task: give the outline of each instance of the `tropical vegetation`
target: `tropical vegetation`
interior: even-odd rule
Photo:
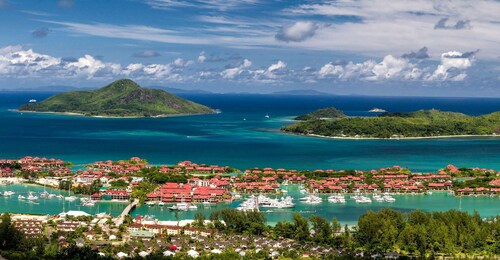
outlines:
[[[189,114],[205,114],[214,112],[209,107],[184,99],[159,89],[153,89],[143,88],[133,81],[128,79],[120,79],[102,88],[94,90],[76,91],[66,92],[52,96],[40,102],[24,104],[18,110],[23,111],[46,112],[71,113],[82,114],[88,116],[136,117],[149,117],[166,115]]]
[[[303,121],[298,123],[283,127],[282,131],[291,133],[311,135],[311,134],[332,137],[384,138],[421,137],[443,136],[466,135],[496,135],[500,134],[500,112],[479,116],[468,116],[464,114],[451,112],[444,112],[437,110],[419,110],[419,111],[408,113],[385,113],[375,117],[357,117],[343,118],[336,120],[323,120],[319,119]]]

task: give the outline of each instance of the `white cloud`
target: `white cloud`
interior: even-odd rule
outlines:
[[[138,79],[147,79],[171,81],[178,81],[184,79],[179,74],[183,68],[194,63],[193,61],[186,61],[180,58],[165,64],[150,64],[146,65],[139,63],[135,63],[124,66],[118,63],[104,62],[88,54],[74,60],[63,59],[35,52],[31,49],[26,50],[21,46],[7,46],[0,49],[0,78],[4,77],[21,77],[42,78],[58,79],[78,78],[83,79],[107,79],[126,76]]]
[[[147,4],[154,8],[161,9],[169,9],[191,7],[189,8],[212,9],[221,11],[225,11],[231,9],[238,9],[245,8],[251,6],[261,1],[257,0],[194,0],[190,1],[176,0],[146,0]]]
[[[207,58],[204,51],[202,51],[199,55],[197,59],[197,60],[199,63],[203,63],[205,62]]]
[[[286,68],[287,64],[280,60],[278,62],[269,66],[268,69],[269,72],[274,72],[274,71]]]
[[[276,39],[280,41],[290,42],[291,41],[296,42],[300,42],[305,40],[313,36],[318,28],[319,28],[317,24],[313,22],[309,21],[298,21],[291,25],[283,26],[278,32],[275,36]]]
[[[292,17],[311,20],[315,18],[321,21],[327,17],[333,18],[344,15],[354,17],[356,20],[318,29],[313,37],[305,42],[294,42],[291,46],[317,50],[352,51],[371,56],[380,56],[388,53],[401,54],[410,49],[415,49],[426,46],[434,52],[429,55],[436,57],[451,49],[481,49],[480,57],[484,59],[491,59],[500,55],[500,34],[496,32],[500,31],[500,1],[469,0],[459,1],[430,1],[426,0],[406,1],[393,1],[389,4],[384,0],[361,0],[359,1],[314,1],[287,9],[282,13],[287,13]],[[434,30],[436,23],[439,19],[448,17],[453,23],[453,28],[467,28],[467,30]]]
[[[274,79],[278,78],[279,75],[284,75],[279,73],[285,69],[286,69],[287,65],[286,63],[280,60],[279,59],[276,63],[272,64],[268,67],[266,71],[258,71],[256,72],[256,76],[262,75],[267,78],[270,79]]]
[[[336,65],[329,63],[322,66],[316,73],[317,79],[334,78],[345,80],[352,79],[376,81],[385,80],[396,80],[403,81],[410,80],[441,81],[445,80],[456,81],[462,81],[467,77],[466,70],[472,66],[473,52],[469,53],[451,52],[442,53],[441,63],[434,70],[431,64],[424,66],[420,63],[412,63],[409,59],[388,55],[383,58],[383,60],[377,63],[373,59],[358,63],[350,62],[345,65]]]
[[[332,63],[328,63],[321,67],[317,74],[320,78],[324,78],[330,76],[339,76],[343,74],[344,69],[342,66],[338,65],[333,65]],[[304,70],[305,72],[306,70],[306,68],[305,67]],[[309,66],[309,69],[307,69],[308,71],[310,68]]]
[[[384,57],[383,61],[377,64],[372,68],[373,76],[368,78],[372,80],[391,79],[418,79],[421,74],[419,69],[415,67],[416,65],[409,62],[407,59],[395,57],[391,55],[388,55]]]
[[[431,62],[418,62],[413,59],[409,59],[392,55],[386,55],[380,62],[370,59],[360,62],[328,63],[317,69],[307,66],[302,69],[296,70],[288,68],[288,64],[280,60],[258,69],[252,69],[252,60],[244,59],[236,65],[222,69],[212,66],[200,69],[204,65],[180,58],[164,64],[146,64],[140,63],[122,64],[102,61],[88,54],[75,59],[64,59],[36,52],[31,49],[25,49],[21,46],[16,45],[0,48],[0,78],[37,78],[54,80],[61,79],[78,79],[107,80],[119,77],[127,77],[154,82],[174,82],[228,80],[239,82],[271,83],[276,84],[295,82],[314,83],[331,79],[344,80],[382,81],[386,80],[397,81],[461,81],[466,79],[468,70],[473,64],[475,52],[468,52],[464,53],[453,51],[443,53],[439,64],[433,66]],[[202,51],[197,59],[201,56],[206,57]],[[194,68],[187,69],[188,65]]]
[[[239,65],[235,67],[227,69],[221,72],[221,76],[226,79],[233,79],[237,76],[242,74],[245,70],[247,68],[251,66],[252,64],[252,62],[250,60],[246,59],[244,59],[242,63]]]
[[[467,69],[472,66],[473,60],[473,56],[469,57],[467,54],[465,58],[463,53],[455,51],[452,51],[441,54],[441,64],[437,66],[436,70],[430,75],[425,79],[430,80],[446,80],[448,79],[457,81],[465,79],[467,75],[463,70]]]
[[[99,60],[95,59],[93,56],[89,55],[84,55],[84,57],[79,58],[77,62],[73,62],[67,63],[64,67],[69,71],[73,71],[78,76],[85,76],[89,78],[92,78],[98,71],[106,68],[106,64],[105,64]]]

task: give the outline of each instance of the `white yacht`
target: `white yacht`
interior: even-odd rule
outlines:
[[[370,203],[373,201],[370,198],[362,195],[357,195],[353,196],[353,197],[356,203]]]
[[[186,203],[181,202],[181,203],[174,204],[173,206],[169,207],[170,210],[187,211],[189,209],[189,205],[190,204]]]
[[[252,211],[257,210],[257,212],[259,208],[258,207],[259,205],[258,198],[252,195],[246,200],[241,203],[236,209],[242,211]]]
[[[271,117],[267,114],[266,113],[265,118],[269,118]]]
[[[160,203],[159,201],[157,205],[159,206],[163,206],[166,204],[164,202],[160,201]]]
[[[145,205],[152,206],[156,204],[156,202],[154,201],[148,201],[144,203],[147,204]]]
[[[3,194],[5,196],[10,196],[15,194],[15,192],[11,191],[4,191]]]
[[[383,197],[382,196],[378,194],[374,194],[372,197],[375,201],[379,202],[383,202],[385,201]]]
[[[67,196],[69,197],[65,197],[63,198],[67,201],[74,201],[78,198],[74,196]]]
[[[310,195],[304,198],[301,198],[300,200],[305,203],[310,204],[320,204],[322,201],[323,200],[319,197],[315,195],[311,194]]]
[[[39,197],[32,194],[34,193],[30,192],[27,198],[27,200],[34,201],[32,200],[37,200],[38,198]]]
[[[22,195],[18,195],[18,199],[20,200],[24,200],[25,198],[26,197]]]
[[[395,202],[396,200],[395,198],[391,196],[387,193],[385,193],[383,197],[381,198],[383,198],[385,202]]]
[[[335,194],[328,197],[328,202],[335,203],[346,203],[345,197],[343,195],[339,194]]]
[[[268,198],[262,195],[258,197],[258,202],[260,207],[269,208],[291,208],[295,206],[296,205],[292,202],[293,198],[289,196],[283,197],[280,198],[282,199],[276,199]]]

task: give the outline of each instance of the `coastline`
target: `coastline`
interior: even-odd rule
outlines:
[[[431,139],[438,139],[459,138],[467,138],[488,137],[500,137],[500,135],[445,135],[441,136],[413,137],[405,137],[389,138],[367,137],[350,137],[330,136],[326,136],[314,134],[298,134],[292,133],[292,134],[312,137],[325,138],[333,139],[348,140],[410,140]]]
[[[46,114],[61,115],[68,116],[72,116],[85,117],[92,118],[115,119],[133,119],[150,118],[154,118],[177,117],[189,116],[198,115],[202,115],[215,114],[215,112],[209,113],[201,113],[185,114],[187,113],[179,114],[165,114],[147,117],[143,116],[111,116],[99,115],[89,116],[81,113],[71,112],[52,112],[46,111],[48,112],[34,111],[23,110],[13,109],[9,109],[9,111],[11,111],[19,113],[23,113]]]

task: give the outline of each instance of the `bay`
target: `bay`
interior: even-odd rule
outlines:
[[[451,163],[460,167],[479,167],[500,169],[500,138],[464,138],[405,140],[337,140],[289,135],[278,132],[281,126],[293,123],[292,117],[323,107],[334,106],[353,116],[374,116],[368,110],[376,106],[391,111],[411,111],[431,108],[477,115],[500,111],[500,99],[476,98],[365,97],[359,96],[291,96],[261,95],[224,95],[220,94],[188,95],[183,97],[223,110],[221,114],[147,119],[113,119],[12,112],[11,110],[33,98],[41,100],[54,93],[0,92],[0,158],[19,158],[27,155],[58,158],[75,163],[80,167],[89,162],[111,159],[116,160],[139,156],[154,164],[174,164],[180,161],[188,160],[199,163],[226,165],[241,169],[263,167],[295,169],[359,169],[366,170],[396,165],[408,167],[414,171],[435,171]],[[419,209],[429,211],[453,209],[476,210],[483,216],[500,215],[500,202],[498,198],[475,197],[455,198],[445,193],[435,193],[429,196],[417,195],[396,195],[397,202],[390,204],[380,204],[360,205],[350,200],[344,205],[333,205],[326,202],[316,206],[306,205],[296,201],[297,205],[295,209],[265,213],[270,223],[291,218],[295,211],[305,215],[318,214],[330,219],[334,216],[344,223],[353,224],[365,211],[389,207],[404,211]],[[44,214],[57,214],[62,212],[63,203],[57,200],[41,201],[37,204],[26,204],[13,198],[0,198],[0,212]],[[100,203],[94,207],[83,207],[75,202],[64,205],[66,210],[83,210],[90,213],[107,212],[117,216],[124,207],[124,203]],[[131,215],[152,215],[163,220],[175,220],[175,214],[165,208],[143,206],[133,211]],[[13,185],[0,188],[15,187],[22,192],[39,191],[43,188],[35,186]],[[208,208],[199,207],[199,211],[207,213],[226,207],[236,207],[239,202]],[[193,218],[196,211],[178,213],[178,219]]]
[[[224,112],[219,114],[147,119],[110,119],[27,113],[9,112],[32,98],[40,100],[54,93],[22,93],[0,93],[0,119],[2,123],[0,130],[0,158],[18,158],[26,155],[59,158],[78,164],[83,164],[99,160],[115,160],[138,156],[156,164],[173,164],[187,159],[199,163],[227,165],[241,169],[257,167],[266,167],[296,169],[360,169],[365,170],[396,165],[406,166],[415,171],[435,171],[451,163],[461,167],[480,167],[500,169],[500,138],[458,138],[415,140],[336,140],[289,135],[278,132],[281,126],[293,123],[292,117],[309,112],[320,107],[334,106],[353,116],[369,116],[368,110],[376,106],[391,111],[410,111],[433,108],[476,115],[500,111],[500,99],[476,98],[442,98],[331,96],[224,95],[220,94],[191,95],[183,96]]]

